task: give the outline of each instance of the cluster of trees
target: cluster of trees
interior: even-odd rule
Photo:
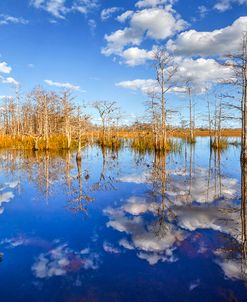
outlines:
[[[24,97],[20,95],[19,87],[17,87],[15,97],[2,97],[0,111],[0,134],[4,137],[8,136],[14,138],[21,138],[23,141],[26,138],[32,138],[33,142],[33,150],[39,149],[39,143],[41,139],[44,143],[44,149],[50,149],[50,141],[55,137],[62,137],[63,149],[71,149],[74,140],[78,147],[78,155],[81,148],[81,138],[86,136],[90,131],[94,131],[103,145],[109,136],[112,136],[113,130],[119,126],[120,110],[116,102],[104,101],[96,101],[90,105],[97,111],[99,118],[99,123],[93,124],[90,116],[85,113],[85,105],[77,105],[72,95],[72,91],[64,90],[59,94],[53,91],[47,91],[40,87],[36,88]],[[99,125],[102,126],[99,132]]]
[[[52,135],[63,135],[66,139],[66,148],[71,149],[72,136],[80,139],[81,135],[81,128],[86,130],[90,123],[88,116],[82,113],[82,108],[74,104],[70,91],[63,91],[60,95],[54,92],[48,92],[37,86],[32,92],[28,93],[25,99],[21,100],[18,88],[15,97],[3,97],[0,110],[1,132],[2,135],[8,135],[12,137],[32,137],[34,141],[34,149],[38,149],[38,141],[42,138],[45,142],[45,149],[49,149],[49,140]]]

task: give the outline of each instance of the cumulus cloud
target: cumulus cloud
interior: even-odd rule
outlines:
[[[169,40],[166,47],[177,55],[204,56],[219,55],[223,55],[238,51],[241,46],[241,40],[243,33],[247,28],[247,17],[240,17],[231,25],[227,27],[220,29],[215,30],[211,32],[200,32],[195,30],[191,30],[183,32],[179,34],[176,40]]]
[[[116,31],[109,35],[105,35],[105,40],[107,41],[107,45],[102,51],[103,54],[108,56],[112,54],[120,54],[126,46],[132,45],[136,46],[140,45],[143,40],[147,38],[158,40],[162,40],[167,38],[184,29],[188,25],[185,21],[175,14],[177,13],[170,8],[147,8],[134,12],[130,17],[130,23],[129,27],[125,27],[124,29],[120,29]]]
[[[67,82],[57,82],[50,80],[46,80],[44,81],[47,85],[51,86],[55,86],[56,87],[68,89],[73,90],[79,90],[80,88],[81,87]]]
[[[30,4],[35,8],[44,10],[49,13],[54,17],[60,19],[65,19],[66,15],[69,13],[74,12],[78,12],[85,15],[87,14],[98,7],[98,1],[96,0],[73,0],[70,6],[66,6],[66,1],[64,0],[31,0]]]
[[[244,5],[246,5],[247,4],[247,0],[219,0],[219,2],[218,0],[214,6],[215,9],[221,12],[227,11],[227,10],[231,9],[233,4]]]
[[[134,66],[144,64],[149,60],[153,60],[154,56],[154,46],[153,50],[148,51],[144,49],[141,49],[137,47],[132,47],[128,48],[122,52],[121,56],[124,60],[125,63],[130,66]]]
[[[178,57],[175,58],[175,63],[178,67],[177,66],[177,71],[174,75],[172,80],[169,84],[171,87],[170,92],[186,92],[185,82],[190,81],[193,87],[194,93],[201,93],[203,92],[214,84],[221,83],[227,80],[229,81],[234,80],[234,75],[232,69],[226,66],[219,64],[216,60],[212,59],[207,59],[201,58],[197,59]],[[160,92],[160,88],[156,80],[150,79],[137,79],[135,80],[122,81],[117,83],[116,82],[116,86],[128,89],[134,90],[138,90],[145,94],[147,94],[153,91]]]
[[[9,74],[12,70],[12,68],[5,62],[1,62],[0,65],[0,72],[3,73]]]
[[[134,11],[130,10],[128,10],[126,11],[117,17],[116,20],[122,23],[129,19],[134,13]]]
[[[101,13],[101,20],[104,21],[108,20],[112,15],[122,9],[118,7],[110,7],[112,8],[107,8],[102,10]]]
[[[7,25],[12,23],[13,24],[24,24],[24,25],[29,23],[29,21],[21,17],[16,17],[8,15],[2,14],[0,14],[0,25]]]

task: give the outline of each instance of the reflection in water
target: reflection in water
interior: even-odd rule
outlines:
[[[71,209],[76,212],[87,212],[87,207],[86,207],[89,202],[93,201],[93,198],[84,191],[83,182],[84,179],[85,179],[86,182],[89,176],[90,175],[87,175],[83,180],[82,168],[82,162],[81,157],[76,157],[76,159],[77,175],[73,177],[73,179],[78,181],[76,188],[73,184],[73,188],[71,190],[71,181],[70,170],[69,172],[69,176],[67,176],[67,179],[69,179],[68,187],[69,189],[68,193],[69,197],[70,209]],[[70,165],[70,162],[67,164]]]
[[[84,249],[80,251],[75,251],[70,248],[67,244],[60,244],[50,250],[46,253],[41,253],[37,258],[35,262],[32,267],[32,271],[37,278],[50,278],[54,276],[63,276],[70,272],[76,272],[83,268],[87,270],[91,269],[95,270],[98,269],[99,263],[99,255],[90,251],[89,249]]]
[[[48,152],[32,152],[0,151],[1,167],[0,208],[2,228],[0,247],[8,261],[1,262],[2,273],[14,271],[12,265],[16,268],[18,277],[18,266],[22,270],[24,282],[17,277],[13,278],[14,285],[21,289],[26,299],[30,292],[34,293],[38,291],[42,301],[52,299],[52,301],[90,301],[92,291],[95,301],[169,301],[171,295],[176,302],[182,293],[185,301],[243,301],[247,290],[243,286],[247,274],[246,263],[246,223],[247,169],[243,164],[241,168],[241,187],[234,170],[238,162],[234,160],[234,151],[223,153],[211,150],[206,153],[199,144],[184,144],[180,153],[134,154],[128,149],[113,151],[96,147],[90,147],[82,152],[81,159],[69,151],[59,154]],[[6,298],[3,286],[7,287],[7,281],[3,281],[1,290]],[[83,215],[73,215],[73,212],[87,214],[87,218]],[[33,199],[46,201],[42,203],[34,203]],[[53,292],[57,294],[56,298],[50,296]],[[61,288],[61,293],[57,293],[57,288]],[[68,297],[67,292],[74,293]]]
[[[228,243],[226,247],[220,250],[219,252],[223,259],[219,261],[219,265],[221,266],[224,271],[225,275],[229,278],[234,279],[243,279],[247,285],[247,251],[246,247],[247,243],[246,213],[247,184],[247,163],[245,160],[241,160],[241,203],[239,207],[235,210],[236,216],[235,221],[240,221],[237,224],[237,228],[235,228],[235,233],[233,233],[233,239]]]
[[[105,150],[102,154],[102,163],[98,178],[94,182],[90,182],[90,171],[87,169],[83,170],[83,159],[71,155],[70,151],[60,153],[50,152],[49,151],[43,152],[34,151],[30,152],[12,151],[14,152],[4,151],[1,154],[1,169],[5,171],[6,175],[19,173],[24,173],[27,177],[29,182],[34,184],[38,189],[40,194],[47,200],[56,194],[56,185],[64,179],[65,194],[67,197],[70,209],[76,212],[87,212],[87,204],[93,201],[92,192],[97,191],[107,191],[116,189],[114,185],[116,181],[111,170],[118,166],[118,158],[117,153]],[[0,195],[0,212],[3,211],[1,204],[4,202],[9,202],[14,196],[12,192],[5,192]],[[16,181],[15,183],[7,184],[11,187],[16,186],[20,187],[20,181]]]

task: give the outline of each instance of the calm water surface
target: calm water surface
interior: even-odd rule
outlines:
[[[126,147],[118,152],[107,151],[103,152],[97,147],[89,147],[82,152],[82,161],[77,164],[74,153],[32,153],[1,150],[0,155],[0,251],[3,255],[0,264],[0,300],[4,302],[21,301],[62,301],[66,302],[103,301],[109,302],[114,301],[247,301],[247,273],[244,246],[244,231],[241,217],[239,147],[231,146],[220,154],[210,153],[208,138],[200,138],[194,146],[183,146],[178,152],[160,156],[149,154],[138,154]]]

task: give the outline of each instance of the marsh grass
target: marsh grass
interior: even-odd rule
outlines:
[[[104,138],[100,137],[96,138],[95,143],[102,148],[110,149],[113,150],[117,150],[121,149],[124,145],[124,139],[122,139],[118,137],[114,136],[115,137],[107,137],[103,139]]]
[[[221,138],[220,140],[217,139],[213,139],[211,143],[211,146],[210,147],[215,150],[224,150],[228,148],[230,144],[231,143],[229,143],[227,138]]]
[[[37,150],[45,150],[46,146],[45,139],[41,138],[36,138],[28,136],[20,136],[16,137],[8,136],[0,136],[0,148],[4,149],[4,148],[8,149],[25,150],[34,150],[37,146]],[[66,150],[67,148],[67,140],[65,136],[59,135],[54,135],[49,137],[49,150]],[[71,147],[71,149],[76,149],[77,145],[78,144],[76,140],[72,140]],[[83,139],[83,144],[85,144],[87,140]],[[35,144],[35,139],[37,142],[37,144]]]
[[[172,139],[168,139],[165,148],[161,145],[159,141],[155,142],[152,137],[153,136],[147,135],[145,136],[139,136],[130,140],[130,147],[134,150],[142,154],[146,153],[150,153],[154,152],[158,153],[167,152],[176,152],[181,151],[182,147],[182,144],[176,140]]]

